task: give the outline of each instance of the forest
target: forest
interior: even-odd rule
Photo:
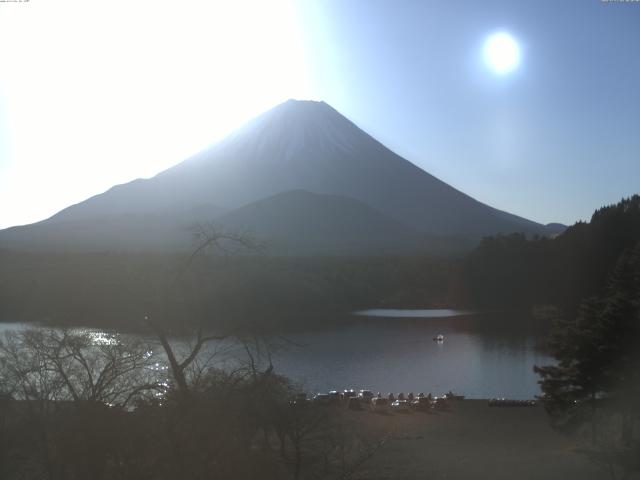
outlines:
[[[271,257],[257,254],[236,256],[200,255],[185,269],[186,256],[162,254],[139,255],[119,253],[24,253],[0,251],[0,321],[10,322],[35,321],[58,325],[76,325],[112,327],[122,330],[140,330],[143,317],[159,312],[176,326],[193,321],[213,325],[231,324],[254,329],[315,327],[341,321],[353,310],[387,306],[437,307],[450,305],[456,296],[452,279],[460,262],[443,258],[417,257]]]
[[[467,258],[462,269],[466,294],[470,303],[481,308],[500,308],[527,309],[537,305],[552,305],[562,310],[568,316],[576,315],[580,302],[585,298],[600,294],[621,256],[635,247],[640,241],[640,196],[635,195],[616,204],[601,208],[594,212],[589,222],[578,222],[554,239],[537,237],[529,239],[520,234],[487,237]]]
[[[480,310],[516,310],[526,312],[537,306],[554,306],[570,317],[576,315],[581,301],[602,291],[620,256],[640,242],[640,195],[596,210],[589,222],[577,223],[555,238],[537,237],[528,238],[522,234],[502,235],[484,238],[478,247],[464,257],[431,256],[371,257],[275,257],[252,251],[237,255],[215,252],[190,258],[183,254],[103,252],[93,253],[44,253],[0,251],[0,322],[36,321],[59,325],[87,325],[138,331],[143,317],[161,311],[164,319],[175,326],[192,322],[213,325],[231,324],[252,330],[279,328],[310,328],[343,321],[354,310],[381,307],[398,308],[433,307],[464,308]]]

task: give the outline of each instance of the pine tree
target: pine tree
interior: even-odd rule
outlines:
[[[594,444],[597,440],[596,422],[598,409],[605,406],[609,412],[615,412],[623,417],[622,439],[629,442],[633,435],[633,419],[637,417],[640,400],[640,289],[640,242],[635,248],[622,254],[609,278],[603,296],[583,301],[576,319],[568,321],[558,321],[550,338],[550,348],[558,363],[553,366],[535,367],[536,372],[541,376],[540,384],[544,395],[544,403],[557,426],[576,427],[589,420],[592,428],[591,437]]]

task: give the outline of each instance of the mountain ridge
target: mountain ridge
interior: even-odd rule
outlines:
[[[220,212],[228,212],[284,192],[302,190],[319,194],[346,197],[357,201],[413,230],[436,237],[465,237],[479,240],[482,236],[500,233],[523,232],[529,234],[548,234],[546,226],[485,205],[433,176],[390,150],[326,103],[320,102],[289,100],[254,118],[226,138],[149,179],[139,179],[113,187],[105,192],[62,210],[48,219],[35,225],[51,225],[72,220],[87,220],[126,214],[172,216],[188,211],[198,205],[216,205]],[[0,247],[6,234],[0,231]],[[18,227],[27,235],[28,227]]]

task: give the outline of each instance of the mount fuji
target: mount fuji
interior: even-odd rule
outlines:
[[[324,102],[289,100],[258,116],[220,142],[149,179],[140,179],[121,185],[65,209],[45,221],[0,231],[0,247],[31,250],[171,250],[189,248],[190,236],[188,225],[209,220],[225,228],[252,232],[277,254],[347,254],[408,253],[441,251],[449,246],[469,248],[483,236],[500,233],[552,234],[551,228],[488,206],[446,184],[390,150]]]

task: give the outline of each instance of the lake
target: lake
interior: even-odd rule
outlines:
[[[477,314],[452,310],[369,310],[356,313],[344,326],[332,326],[327,329],[284,335],[291,342],[272,357],[276,371],[290,378],[312,393],[345,388],[368,389],[378,392],[430,392],[435,395],[451,390],[471,398],[505,397],[519,399],[531,398],[540,392],[533,366],[553,363],[553,359],[542,349],[544,330],[534,327],[517,315]],[[16,327],[20,324],[0,324],[0,330]],[[438,342],[432,339],[438,335],[444,335],[444,341]],[[226,354],[232,357],[239,353],[233,350]]]
[[[541,392],[532,366],[554,363],[552,358],[542,350],[544,332],[529,326],[518,328],[501,328],[502,323],[510,320],[503,315],[476,315],[451,310],[441,311],[426,311],[408,310],[396,311],[372,310],[358,313],[358,319],[347,326],[319,332],[300,333],[286,336],[302,346],[289,348],[274,358],[275,369],[299,382],[309,391],[326,391],[331,389],[360,388],[383,392],[420,392],[438,394],[451,390],[473,398],[506,397],[520,399],[531,398]],[[444,335],[444,342],[433,341],[436,335]]]

